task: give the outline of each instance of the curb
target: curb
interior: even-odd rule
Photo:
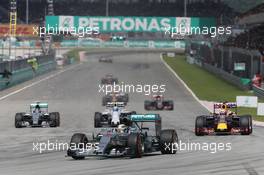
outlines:
[[[197,102],[207,110],[209,111],[207,112],[211,112],[211,109],[200,100],[188,86],[179,76],[164,60],[162,54],[160,54],[160,57],[161,61],[170,71],[183,85],[189,92]],[[259,126],[264,127],[264,122],[257,121],[253,120],[253,125],[255,126]]]

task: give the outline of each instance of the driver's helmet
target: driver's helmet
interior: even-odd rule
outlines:
[[[39,104],[38,103],[35,107],[35,112],[41,112]]]
[[[124,133],[124,132],[127,127],[127,126],[123,124],[119,124],[117,128],[118,132],[123,133]]]
[[[119,110],[117,106],[114,106],[113,109],[114,112],[118,112]]]
[[[227,115],[228,110],[227,106],[227,102],[223,102],[222,106],[221,104],[220,115]]]
[[[159,101],[161,100],[161,96],[159,95],[155,97],[157,98],[156,99]]]

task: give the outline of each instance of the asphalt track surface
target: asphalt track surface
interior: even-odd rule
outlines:
[[[98,57],[101,55],[88,55],[85,63],[72,66],[66,71],[5,98],[0,101],[1,110],[0,115],[0,174],[7,175],[19,174],[24,175],[34,175],[61,174],[78,175],[87,174],[92,175],[109,174],[116,175],[120,174],[124,175],[147,174],[151,175],[170,174],[206,174],[223,175],[227,174],[238,175],[248,174],[253,175],[264,174],[264,162],[263,139],[264,128],[258,127],[254,128],[253,134],[249,136],[214,136],[196,137],[193,132],[195,116],[208,113],[190,94],[184,87],[162,63],[158,53],[136,53],[127,55],[123,53],[122,55],[113,55],[109,54],[114,60],[113,64],[103,63],[98,63]],[[93,116],[95,111],[99,111],[104,109],[101,105],[101,100],[102,94],[98,93],[98,85],[101,79],[106,73],[111,73],[116,76],[122,81],[129,84],[166,84],[166,89],[165,96],[173,99],[175,103],[175,110],[171,112],[159,112],[163,119],[163,128],[176,128],[181,142],[206,143],[231,143],[232,149],[229,151],[219,151],[213,154],[213,151],[191,150],[181,150],[175,155],[168,155],[152,154],[139,159],[118,158],[110,159],[102,159],[90,158],[80,161],[76,161],[69,157],[65,157],[67,151],[46,151],[41,154],[33,150],[33,142],[47,142],[47,140],[55,142],[64,142],[68,143],[73,133],[78,132],[85,132],[89,137],[94,130],[93,125]],[[28,110],[28,104],[37,100],[49,102],[49,111],[59,111],[61,114],[61,128],[28,128],[18,129],[14,128],[14,116],[16,112]],[[143,101],[148,98],[142,94],[131,93],[128,109],[135,110],[139,113],[145,113],[143,106]],[[1,96],[32,82],[32,81],[0,93]]]

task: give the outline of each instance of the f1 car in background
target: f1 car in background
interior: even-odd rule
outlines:
[[[132,114],[136,114],[136,112],[134,111],[128,111],[124,109],[124,105],[125,106],[123,102],[111,102],[113,103],[108,103],[106,107],[107,107],[105,111],[103,112],[95,112],[94,121],[94,126],[95,128],[105,126],[109,126],[114,127],[119,125],[120,124],[124,123],[124,121],[123,121],[127,116]]]
[[[173,110],[174,108],[174,104],[172,100],[164,100],[164,99],[163,95],[153,95],[152,98],[152,100],[145,100],[144,102],[144,106],[145,110]]]
[[[15,126],[16,128],[29,127],[29,126],[34,127],[41,127],[45,126],[54,127],[59,127],[60,125],[60,116],[59,112],[53,112],[49,113],[48,110],[48,104],[46,103],[37,102],[35,103],[30,104],[30,110],[27,114],[27,112],[16,113],[15,118]]]
[[[118,84],[118,78],[113,77],[113,75],[111,74],[106,74],[108,75],[104,75],[106,76],[101,79],[101,84]]]
[[[252,125],[252,116],[250,115],[240,115],[242,116],[237,115],[237,107],[236,103],[228,103],[224,102],[226,103],[218,103],[214,104],[214,111],[212,115],[205,115],[196,117],[195,128],[195,134],[198,136],[217,134],[236,134],[249,135],[251,134],[253,130]],[[231,111],[231,109],[235,109],[235,112]]]
[[[177,150],[178,138],[176,131],[173,129],[167,129],[163,130],[161,124],[161,117],[157,114],[147,114],[143,115],[135,114],[136,115],[131,115],[127,118],[126,125],[122,124],[116,128],[106,128],[101,130],[93,139],[89,140],[84,133],[77,133],[72,136],[70,143],[70,150],[69,148],[66,154],[76,160],[91,156],[115,157],[118,156],[128,156],[132,158],[141,158],[143,155],[154,152],[159,152],[159,151],[163,154],[176,154]],[[146,127],[147,124],[151,125],[150,127]],[[153,128],[153,132],[149,131]]]
[[[114,62],[113,61],[112,58],[106,57],[100,57],[99,60],[99,62],[110,63]]]
[[[107,95],[103,96],[102,101],[102,105],[105,106],[110,102],[122,102],[125,106],[128,103],[129,99],[129,95],[126,93],[118,92],[120,93],[116,93],[112,92],[114,93],[108,93]]]

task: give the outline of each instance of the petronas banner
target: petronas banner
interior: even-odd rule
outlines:
[[[123,16],[117,17],[113,17],[91,16],[46,16],[46,30],[49,31],[57,32],[68,29],[69,31],[78,30],[80,33],[80,30],[88,30],[88,28],[93,31],[102,33],[105,32],[161,32],[165,31],[169,28],[178,27],[190,28],[191,27],[202,27],[200,26],[210,27],[215,26],[215,18],[203,18],[169,17],[121,17]]]

